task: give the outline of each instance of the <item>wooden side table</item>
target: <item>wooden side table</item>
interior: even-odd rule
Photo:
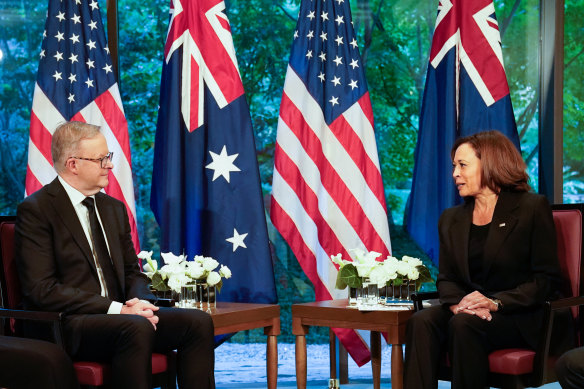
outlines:
[[[380,333],[385,331],[388,335],[388,341],[392,346],[391,371],[392,389],[403,389],[403,355],[402,346],[405,340],[405,328],[407,320],[413,315],[413,310],[387,311],[371,311],[365,312],[347,307],[348,300],[334,300],[292,305],[292,331],[296,338],[296,365],[297,385],[298,389],[305,389],[307,373],[306,342],[305,336],[308,332],[309,326],[322,326],[332,328],[345,328],[371,330],[371,354],[374,389],[380,389],[381,352],[380,341]]]
[[[243,303],[217,302],[217,306],[211,310],[211,315],[214,325],[214,334],[217,335],[258,328],[264,328],[264,334],[268,336],[267,343],[267,354],[266,363],[268,386],[269,389],[275,389],[277,385],[278,353],[277,352],[277,337],[280,333],[280,305]],[[208,309],[205,303],[203,310]]]

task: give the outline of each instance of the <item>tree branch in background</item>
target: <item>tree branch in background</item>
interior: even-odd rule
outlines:
[[[500,30],[501,39],[502,41],[504,35],[512,20],[512,19],[516,12],[520,4],[521,0],[515,0],[515,2],[510,13],[507,17],[503,18],[503,20],[500,26],[499,30]]]
[[[281,10],[284,14],[287,17],[291,20],[295,22],[297,21],[297,18],[292,15],[279,3],[276,4],[277,8],[281,9]]]
[[[566,70],[572,63],[578,59],[578,57],[584,53],[584,47],[582,47],[582,49],[572,58],[564,65],[564,70]]]

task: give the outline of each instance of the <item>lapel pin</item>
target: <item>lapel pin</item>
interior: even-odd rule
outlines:
[[[500,222],[499,227],[503,227],[507,224],[505,223],[501,223]]]

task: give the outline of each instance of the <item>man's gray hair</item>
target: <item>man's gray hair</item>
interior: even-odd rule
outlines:
[[[79,142],[84,139],[92,139],[100,133],[100,127],[95,125],[85,123],[76,121],[67,122],[58,126],[52,136],[51,150],[54,169],[59,173],[64,170],[67,159],[74,156],[78,149]]]

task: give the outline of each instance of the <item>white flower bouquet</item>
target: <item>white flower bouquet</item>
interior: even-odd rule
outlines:
[[[139,258],[147,262],[143,265],[143,272],[150,278],[152,288],[157,291],[163,292],[171,290],[177,293],[181,292],[181,287],[190,284],[195,281],[201,281],[210,286],[215,286],[219,292],[221,290],[223,278],[227,279],[231,277],[231,271],[227,266],[221,265],[214,258],[201,256],[195,256],[193,261],[187,261],[186,255],[175,255],[172,253],[160,253],[164,264],[159,270],[158,266],[158,262],[152,259],[153,251],[143,251],[138,254]]]
[[[424,283],[432,281],[429,269],[424,265],[420,259],[408,256],[403,256],[401,261],[391,255],[382,261],[377,260],[382,254],[373,251],[369,252],[357,249],[349,250],[354,259],[352,261],[343,259],[341,254],[331,255],[332,262],[340,266],[337,274],[336,289],[344,289],[348,286],[351,288],[358,288],[363,286],[362,281],[364,277],[368,277],[370,282],[378,285],[379,289],[386,286],[399,286],[408,281],[415,281],[418,288]]]

